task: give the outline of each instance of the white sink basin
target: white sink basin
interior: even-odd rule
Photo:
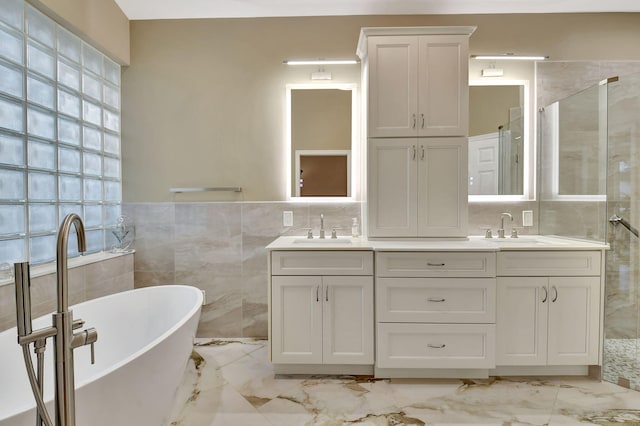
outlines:
[[[299,238],[292,241],[296,244],[319,245],[352,245],[352,239],[348,237],[339,237],[337,238],[326,238],[322,239],[318,238],[308,239],[310,238]]]
[[[560,240],[537,235],[535,236],[521,236],[517,238],[497,238],[487,239],[489,242],[500,245],[509,246],[513,246],[517,245],[524,246],[558,246],[567,245],[567,242],[561,241]]]

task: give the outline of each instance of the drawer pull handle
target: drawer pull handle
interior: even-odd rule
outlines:
[[[329,286],[326,286],[325,295],[325,301],[328,302],[329,300]]]
[[[319,294],[320,286],[317,286],[316,289],[316,301],[319,302],[320,300]]]
[[[428,262],[427,265],[430,266],[435,267],[433,266],[437,267],[441,267],[445,266],[445,263],[436,263]]]
[[[556,287],[554,286],[553,285],[552,289],[554,292],[554,296],[552,300],[552,302],[555,302],[558,298],[558,292]]]
[[[427,298],[428,302],[445,302],[446,300],[445,298],[437,299],[431,298]]]
[[[546,287],[542,287],[542,290],[544,290],[544,297],[542,301],[542,303],[545,303],[547,301],[548,297],[548,292]]]
[[[429,348],[438,349],[442,349],[446,347],[446,345],[444,344],[429,344],[427,345]]]

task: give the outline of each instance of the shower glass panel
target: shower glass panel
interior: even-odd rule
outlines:
[[[602,379],[640,391],[640,240],[635,234],[640,226],[640,74],[611,78],[576,94],[541,109],[539,120],[540,150],[539,173],[540,233],[600,241],[609,243],[606,259]]]
[[[607,154],[606,87],[597,85],[543,108],[540,114],[541,155],[540,160],[540,234],[546,234],[605,241],[606,225],[604,220],[606,201],[606,162]]]
[[[605,314],[603,379],[640,391],[640,319],[639,291],[640,287],[640,240],[628,228],[621,224],[616,225],[610,224],[608,228],[608,241],[611,247],[607,255],[606,295]],[[640,151],[640,74],[611,79],[607,85],[608,148],[607,165],[608,172],[606,189],[607,195],[607,220],[615,215],[625,220],[632,230],[640,228],[640,177],[639,173]]]

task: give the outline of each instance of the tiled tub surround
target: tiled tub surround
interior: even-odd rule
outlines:
[[[267,254],[265,247],[280,235],[306,235],[306,227],[313,227],[317,236],[320,223],[320,213],[324,214],[325,227],[330,233],[331,227],[339,227],[338,235],[350,235],[352,218],[357,216],[361,224],[361,202],[329,203],[278,202],[171,202],[167,203],[123,203],[123,213],[133,219],[136,226],[135,255],[135,287],[172,284],[193,285],[206,291],[206,298],[198,332],[198,336],[243,337],[267,337]],[[469,203],[469,228],[471,234],[479,235],[484,232],[481,227],[488,224],[497,230],[501,211],[514,214],[514,226],[521,226],[521,210],[532,210],[537,218],[536,202],[516,202],[512,203]],[[283,227],[282,211],[293,211],[294,227]],[[535,226],[521,231],[525,233],[537,233],[537,220]]]
[[[98,253],[89,255],[88,259],[74,258],[69,260],[69,305],[132,289],[134,285],[134,257],[133,253],[125,254]],[[44,265],[32,268],[32,274],[37,275],[37,269],[48,269],[53,271],[31,278],[32,317],[36,318],[54,311],[56,307],[56,280],[55,265]],[[16,326],[15,287],[12,281],[5,284],[0,284],[0,332]],[[89,260],[90,263],[79,264]]]

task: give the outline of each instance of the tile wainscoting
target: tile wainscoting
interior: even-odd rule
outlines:
[[[69,304],[72,305],[96,298],[124,291],[134,289],[134,254],[116,255],[105,254],[89,255],[104,257],[105,259],[77,266],[73,266],[79,259],[69,259]],[[31,291],[32,317],[36,318],[54,311],[56,307],[57,293],[56,272],[39,275],[31,279]],[[12,283],[0,286],[0,332],[16,326],[15,285]],[[32,269],[32,274],[38,273]],[[55,264],[51,267],[55,270]]]
[[[361,202],[331,203],[248,202],[171,202],[167,203],[123,203],[123,213],[133,219],[136,226],[135,255],[135,287],[175,284],[193,285],[205,291],[206,297],[198,331],[198,336],[237,337],[267,337],[267,253],[264,247],[281,235],[306,235],[305,227],[313,227],[316,235],[319,228],[320,214],[324,213],[325,229],[339,227],[338,235],[349,235],[353,216],[361,219]],[[517,202],[513,203],[471,203],[469,207],[469,233],[476,235],[482,234],[481,225],[492,225],[497,230],[500,212],[509,211],[515,216],[514,225],[521,226],[521,210],[532,210],[537,218],[537,202]],[[294,226],[283,227],[282,211],[293,211]],[[537,233],[537,225],[523,232]]]

